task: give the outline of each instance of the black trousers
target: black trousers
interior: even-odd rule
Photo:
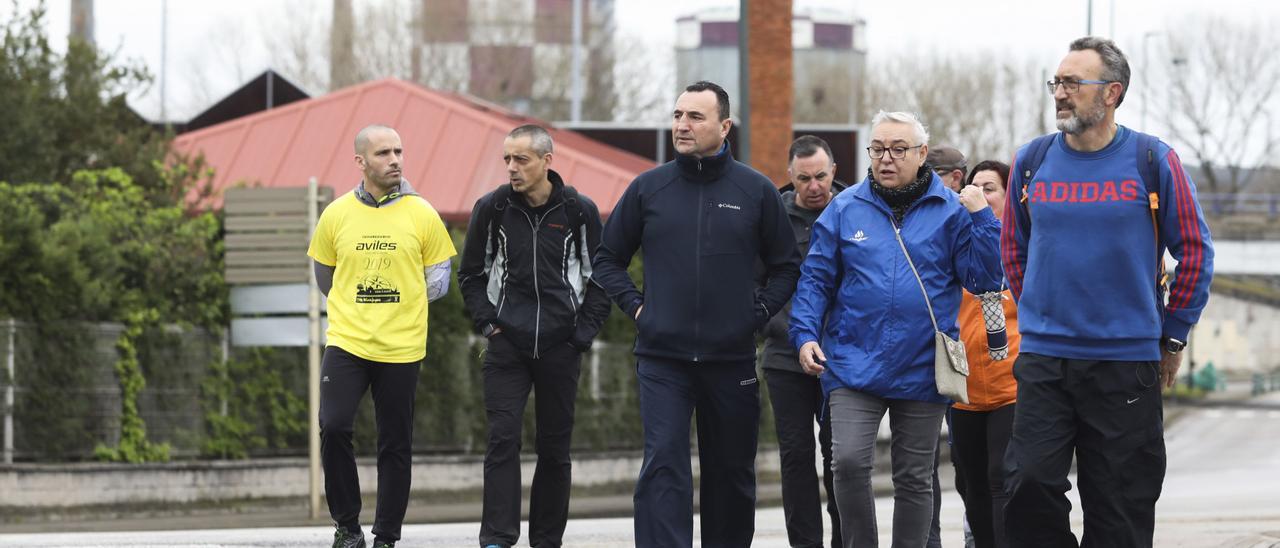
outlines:
[[[1073,450],[1077,458],[1078,485],[1084,517],[1084,529],[1080,547],[1152,547],[1155,504],[1161,491],[1166,465],[1162,420],[1162,405],[1157,362],[1090,361],[1055,358],[1023,352],[1015,362],[1014,373],[1019,385],[1012,437],[1006,455],[1010,474],[1006,487],[1010,498],[1005,507],[1005,525],[1011,547],[1077,547],[1069,522],[1070,503],[1064,493],[1071,487],[1068,478]]]
[[[395,541],[399,539],[410,492],[414,401],[420,362],[401,364],[381,363],[363,359],[334,346],[325,349],[321,367],[320,414],[321,455],[327,501],[332,519],[338,525],[354,530],[360,528],[361,494],[352,440],[354,416],[365,392],[371,389],[377,429],[377,456],[378,482],[376,515],[372,531],[377,539]]]
[[[750,546],[753,538],[756,496],[755,468],[760,402],[754,359],[737,362],[692,362],[637,356],[637,372],[644,437],[644,459],[634,494],[635,545],[639,548],[675,548],[692,546],[693,497],[690,440],[690,425],[695,409],[700,468],[700,496],[701,546],[705,548],[742,548]]]
[[[1009,546],[1004,530],[1004,507],[1009,498],[1003,489],[1006,477],[1004,458],[1012,430],[1016,404],[1010,404],[991,411],[977,412],[951,408],[952,459],[955,465],[958,484],[972,487],[960,492],[971,531],[978,548],[1004,548]]]
[[[824,399],[821,384],[817,377],[797,372],[765,368],[763,372],[767,381],[779,446],[784,513],[789,544],[793,547],[818,548],[823,547],[823,530],[822,509],[817,474],[814,466],[816,451],[813,429],[815,420],[819,422],[818,436],[822,458],[822,484],[827,495],[827,508],[832,524],[831,547],[842,546],[839,517],[834,496],[833,475],[831,471],[831,435],[830,424],[823,409]]]
[[[483,365],[485,407],[489,430],[484,465],[483,507],[479,542],[481,546],[492,544],[514,546],[519,539],[522,495],[520,455],[524,412],[531,389],[535,392],[536,455],[537,461],[531,488],[529,519],[529,540],[532,547],[560,547],[566,526],[571,484],[570,446],[582,354],[566,343],[549,348],[537,359],[524,355],[501,333],[490,338]]]

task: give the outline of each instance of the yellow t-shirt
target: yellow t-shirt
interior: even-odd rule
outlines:
[[[328,300],[327,344],[368,360],[389,363],[414,362],[425,358],[428,312],[424,267],[445,261],[456,254],[452,241],[438,213],[425,199],[411,194],[378,209],[361,203],[352,191],[331,202],[321,215],[308,251],[310,257],[323,264],[336,267]]]

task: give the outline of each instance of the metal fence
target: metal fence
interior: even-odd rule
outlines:
[[[1200,204],[1206,215],[1218,216],[1239,215],[1248,215],[1264,217],[1273,220],[1280,219],[1280,194],[1270,193],[1200,193],[1197,197]]]

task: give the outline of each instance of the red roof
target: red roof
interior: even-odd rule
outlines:
[[[181,135],[173,141],[173,151],[184,154],[203,153],[208,165],[216,171],[213,185],[217,194],[241,181],[265,187],[302,187],[314,175],[321,185],[333,187],[339,196],[354,187],[361,178],[353,159],[352,142],[358,130],[370,124],[385,124],[398,130],[405,148],[404,177],[449,221],[468,219],[475,200],[508,179],[501,159],[502,143],[510,129],[529,122],[548,128],[556,145],[552,167],[570,184],[597,203],[602,214],[607,215],[633,177],[655,165],[650,160],[601,143],[574,132],[552,128],[549,124],[467,96],[432,90],[392,78],[362,84]]]

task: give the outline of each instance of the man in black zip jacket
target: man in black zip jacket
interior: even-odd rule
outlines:
[[[755,333],[784,305],[794,291],[800,261],[789,219],[776,189],[766,177],[731,158],[726,139],[730,127],[728,94],[719,86],[707,81],[689,85],[676,102],[672,122],[673,143],[679,158],[639,175],[630,185],[610,215],[595,261],[595,277],[617,305],[637,322],[637,371],[644,436],[644,459],[634,496],[636,545],[642,547],[692,546],[692,481],[689,440],[690,418],[696,408],[701,481],[701,527],[703,547],[748,547],[754,534],[755,468],[760,402],[755,367]],[[645,289],[641,292],[626,273],[627,266],[638,249],[642,249]],[[758,286],[754,271],[758,260],[766,266],[765,286]]]
[[[566,185],[557,173],[549,169],[553,156],[553,141],[545,129],[532,124],[515,128],[504,141],[503,159],[511,181],[477,200],[470,219],[459,276],[467,310],[477,330],[489,340],[483,364],[484,395],[489,434],[485,457],[483,509],[479,545],[507,548],[515,545],[520,535],[521,499],[520,460],[522,417],[531,388],[536,391],[536,450],[538,457],[531,492],[529,540],[533,547],[559,547],[566,525],[571,477],[570,445],[581,360],[609,312],[609,301],[603,289],[591,282],[591,252],[598,246],[602,224],[595,203]]]
[[[827,494],[827,509],[832,525],[830,546],[843,546],[834,493],[834,478],[831,468],[831,428],[824,405],[825,400],[820,381],[802,370],[797,351],[788,338],[790,302],[769,320],[763,331],[765,340],[760,362],[769,392],[779,446],[784,516],[790,545],[794,548],[823,548],[823,521],[818,476],[815,470],[815,454],[822,453],[821,482]],[[779,190],[795,236],[795,244],[802,257],[808,253],[812,226],[823,210],[846,185],[835,180],[837,167],[828,144],[816,136],[804,135],[794,141],[789,149],[788,185]],[[819,424],[818,446],[814,443],[814,420]]]

